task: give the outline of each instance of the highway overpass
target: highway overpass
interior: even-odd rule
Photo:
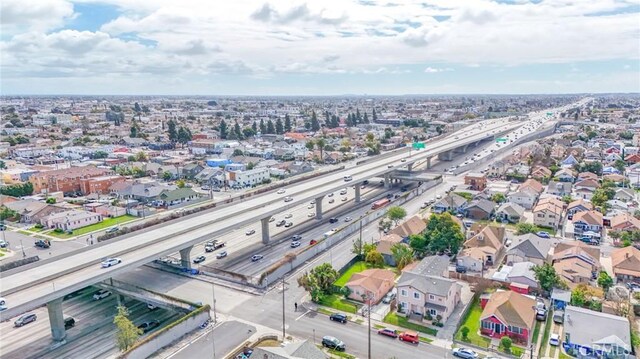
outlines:
[[[61,305],[63,296],[150,262],[158,258],[179,251],[185,264],[190,264],[189,253],[193,245],[206,241],[250,223],[262,222],[263,242],[269,241],[268,221],[271,216],[315,199],[317,213],[322,214],[322,200],[326,194],[339,190],[345,186],[344,176],[350,176],[354,179],[347,184],[358,184],[365,180],[376,177],[390,178],[389,174],[396,167],[430,159],[444,153],[449,153],[522,126],[523,122],[508,122],[501,119],[488,121],[478,131],[467,128],[447,137],[428,143],[425,150],[413,151],[410,158],[406,150],[390,156],[375,158],[358,165],[354,163],[346,165],[344,170],[308,180],[289,186],[284,195],[273,192],[240,201],[229,206],[201,214],[197,214],[163,226],[146,230],[121,239],[114,239],[98,246],[88,247],[82,252],[45,261],[7,273],[0,280],[0,287],[8,308],[0,314],[0,320],[6,320],[41,305],[47,304],[50,316],[52,333],[54,340],[62,340],[65,336]],[[120,257],[123,263],[107,269],[100,268],[100,262],[107,257]],[[283,202],[288,195],[294,199],[289,202]]]

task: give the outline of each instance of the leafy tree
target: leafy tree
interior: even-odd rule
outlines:
[[[121,351],[125,351],[131,347],[139,338],[143,331],[136,326],[129,318],[129,313],[126,307],[120,305],[117,308],[117,313],[115,316],[113,321],[116,326],[116,339],[118,347]]]
[[[492,201],[498,203],[502,203],[506,201],[506,198],[504,194],[500,193],[495,193],[491,198]]]
[[[192,140],[192,134],[189,128],[181,126],[178,131],[178,136],[177,138],[179,143],[180,143],[184,146],[190,141]]]
[[[382,218],[378,223],[378,228],[379,232],[384,232],[384,233],[388,232],[391,228],[392,224],[392,221],[385,218]]]
[[[591,203],[595,206],[597,207],[601,207],[610,199],[608,196],[607,191],[603,188],[597,188],[594,192],[591,199]]]
[[[284,126],[282,121],[279,117],[276,121],[275,126],[275,133],[279,135],[284,133]]]
[[[243,156],[244,154],[244,153],[241,149],[238,148],[234,149],[234,150],[232,154],[234,156]]]
[[[463,326],[461,329],[461,331],[462,339],[466,341],[467,339],[468,341],[468,334],[470,331],[470,330],[467,326]]]
[[[597,281],[598,286],[602,288],[605,293],[607,293],[609,289],[613,286],[614,283],[613,280],[606,271],[601,271],[599,274]]]
[[[275,127],[273,122],[270,118],[267,122],[267,126],[266,133],[269,134],[275,134]]]
[[[401,270],[413,261],[413,252],[412,248],[403,243],[395,243],[391,248],[392,255],[396,264],[396,267]]]
[[[331,293],[335,281],[339,276],[338,272],[328,263],[324,263],[314,268],[309,272],[299,277],[297,281],[299,286],[303,287],[306,291],[310,293],[313,301],[318,302],[323,296]]]
[[[170,119],[167,124],[167,129],[168,137],[171,142],[175,147],[175,144],[178,140],[178,135],[177,126],[176,122],[172,119]]]
[[[143,111],[142,110],[142,109],[137,101],[136,103],[135,101],[133,110],[138,113]]]
[[[186,184],[184,180],[180,179],[176,181],[176,186],[179,188],[184,188]]]
[[[309,151],[313,151],[315,147],[315,144],[313,140],[309,139],[305,144],[305,146]]]
[[[103,159],[108,157],[108,153],[104,151],[96,151],[93,155],[92,157],[95,159]]]
[[[365,262],[368,263],[374,267],[378,268],[382,268],[384,265],[384,259],[381,253],[376,250],[372,250],[367,253],[365,257]]]
[[[360,237],[353,239],[353,244],[351,252],[356,255],[361,257],[363,254],[363,242],[361,237]]]
[[[537,228],[534,224],[528,223],[519,223],[517,224],[516,225],[516,234],[518,235],[522,235],[530,233],[535,233],[537,232]]]
[[[145,162],[149,159],[144,151],[139,151],[141,152],[136,153],[135,158],[136,161],[143,162]]]
[[[0,161],[0,169],[5,169],[7,168],[5,162],[1,160]]]
[[[454,193],[462,197],[468,201],[471,201],[473,198],[473,194],[472,194],[469,192],[456,192]]]
[[[318,138],[315,142],[317,148],[319,149],[320,153],[320,160],[323,160],[324,149],[326,144],[326,140],[323,138]]]
[[[145,176],[146,175],[145,171],[138,167],[134,167],[132,171],[132,175],[136,178],[140,178]]]
[[[568,204],[572,202],[573,200],[573,199],[570,195],[566,195],[564,196],[563,196],[561,200],[565,203]]]
[[[377,114],[375,108],[373,108],[372,113],[372,121],[375,123],[377,120]]]
[[[19,218],[19,216],[18,212],[14,211],[3,205],[1,206],[0,207],[0,220],[4,221],[5,220],[9,218]]]
[[[163,172],[162,177],[165,181],[170,181],[173,177],[172,173],[167,171],[165,172]]]
[[[221,140],[222,139],[227,139],[228,135],[228,126],[224,120],[221,120],[219,127],[219,132]]]
[[[265,134],[269,133],[267,131],[266,123],[265,125],[264,119],[260,119],[260,124],[259,126],[261,134]]]
[[[136,123],[134,122],[130,128],[130,133],[129,137],[133,138],[137,138],[139,129]]]
[[[48,204],[55,204],[56,202],[56,198],[52,197],[48,197],[50,198],[47,198],[45,202]]]
[[[366,255],[372,251],[375,251],[376,249],[376,245],[371,243],[365,243],[364,242],[362,252],[363,250],[363,254],[366,258]]]
[[[512,343],[512,339],[507,336],[503,336],[500,341],[501,345],[506,353],[510,353],[511,351]]]
[[[587,162],[589,163],[578,164],[573,167],[579,172],[591,172],[598,175],[601,175],[602,173],[603,166],[601,162]]]
[[[565,285],[560,278],[556,272],[554,267],[550,263],[545,263],[541,266],[535,266],[532,268],[534,275],[540,286],[545,291],[549,292],[555,287],[564,287]]]
[[[320,130],[320,124],[319,122],[315,111],[312,111],[312,115],[311,119],[310,128],[312,131],[316,131]]]
[[[406,210],[403,208],[399,206],[393,206],[388,209],[386,215],[390,220],[394,221],[395,225],[398,225],[398,222],[405,218],[407,214]]]
[[[454,254],[458,252],[464,240],[464,236],[461,231],[460,227],[453,219],[451,215],[447,213],[444,213],[439,215],[433,214],[430,217],[426,228],[424,234],[428,249],[432,253],[447,252]]]
[[[284,129],[285,132],[291,132],[292,128],[292,123],[290,118],[288,114],[285,114]]]
[[[619,159],[614,162],[613,167],[617,169],[620,173],[624,173],[626,165],[626,163],[622,160]]]
[[[131,155],[130,154],[127,158],[127,161],[130,162],[134,162],[136,160],[135,156]]]
[[[420,235],[410,235],[409,238],[409,244],[412,249],[416,252],[422,255],[427,252],[428,248],[428,243],[424,235],[418,234]]]
[[[239,124],[236,119],[234,126],[234,131],[233,129],[236,138],[240,140],[243,139],[243,134],[241,130],[241,128]]]
[[[244,129],[243,127],[242,133],[244,137],[245,138],[249,138],[255,136],[256,132],[257,131],[254,131],[252,127],[245,127]],[[255,126],[255,123],[254,124]]]
[[[0,194],[15,197],[19,197],[28,196],[33,193],[33,186],[31,182],[26,182],[21,184],[15,184],[7,186],[0,187]]]
[[[364,124],[368,124],[369,122],[368,116],[366,112],[365,111],[364,116],[362,121]]]

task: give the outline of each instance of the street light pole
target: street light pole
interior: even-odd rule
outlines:
[[[371,352],[371,303],[372,297],[370,292],[368,292],[368,359],[372,359]]]
[[[213,297],[212,301],[213,305],[214,323],[214,324],[217,323],[217,317],[216,306],[215,289],[215,285],[213,281],[212,282],[212,293]]]
[[[24,247],[22,241],[22,239],[20,239],[21,248],[23,257],[24,259],[26,256],[26,252],[25,254]]]
[[[285,276],[283,273],[282,280],[282,340],[284,343],[285,339]]]

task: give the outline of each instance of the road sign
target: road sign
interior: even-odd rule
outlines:
[[[507,142],[507,139],[505,138],[498,138],[497,140],[496,138],[496,142],[502,143]]]
[[[416,149],[423,149],[425,148],[425,144],[422,142],[413,142],[412,145],[413,148]]]

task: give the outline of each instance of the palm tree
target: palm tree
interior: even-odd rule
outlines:
[[[412,248],[403,243],[395,243],[391,248],[392,255],[398,269],[401,270],[406,266],[412,262],[414,254]]]
[[[320,151],[320,159],[322,162],[323,158],[323,154],[324,148],[326,144],[326,140],[324,138],[320,138],[316,140],[316,145],[317,147]]]

